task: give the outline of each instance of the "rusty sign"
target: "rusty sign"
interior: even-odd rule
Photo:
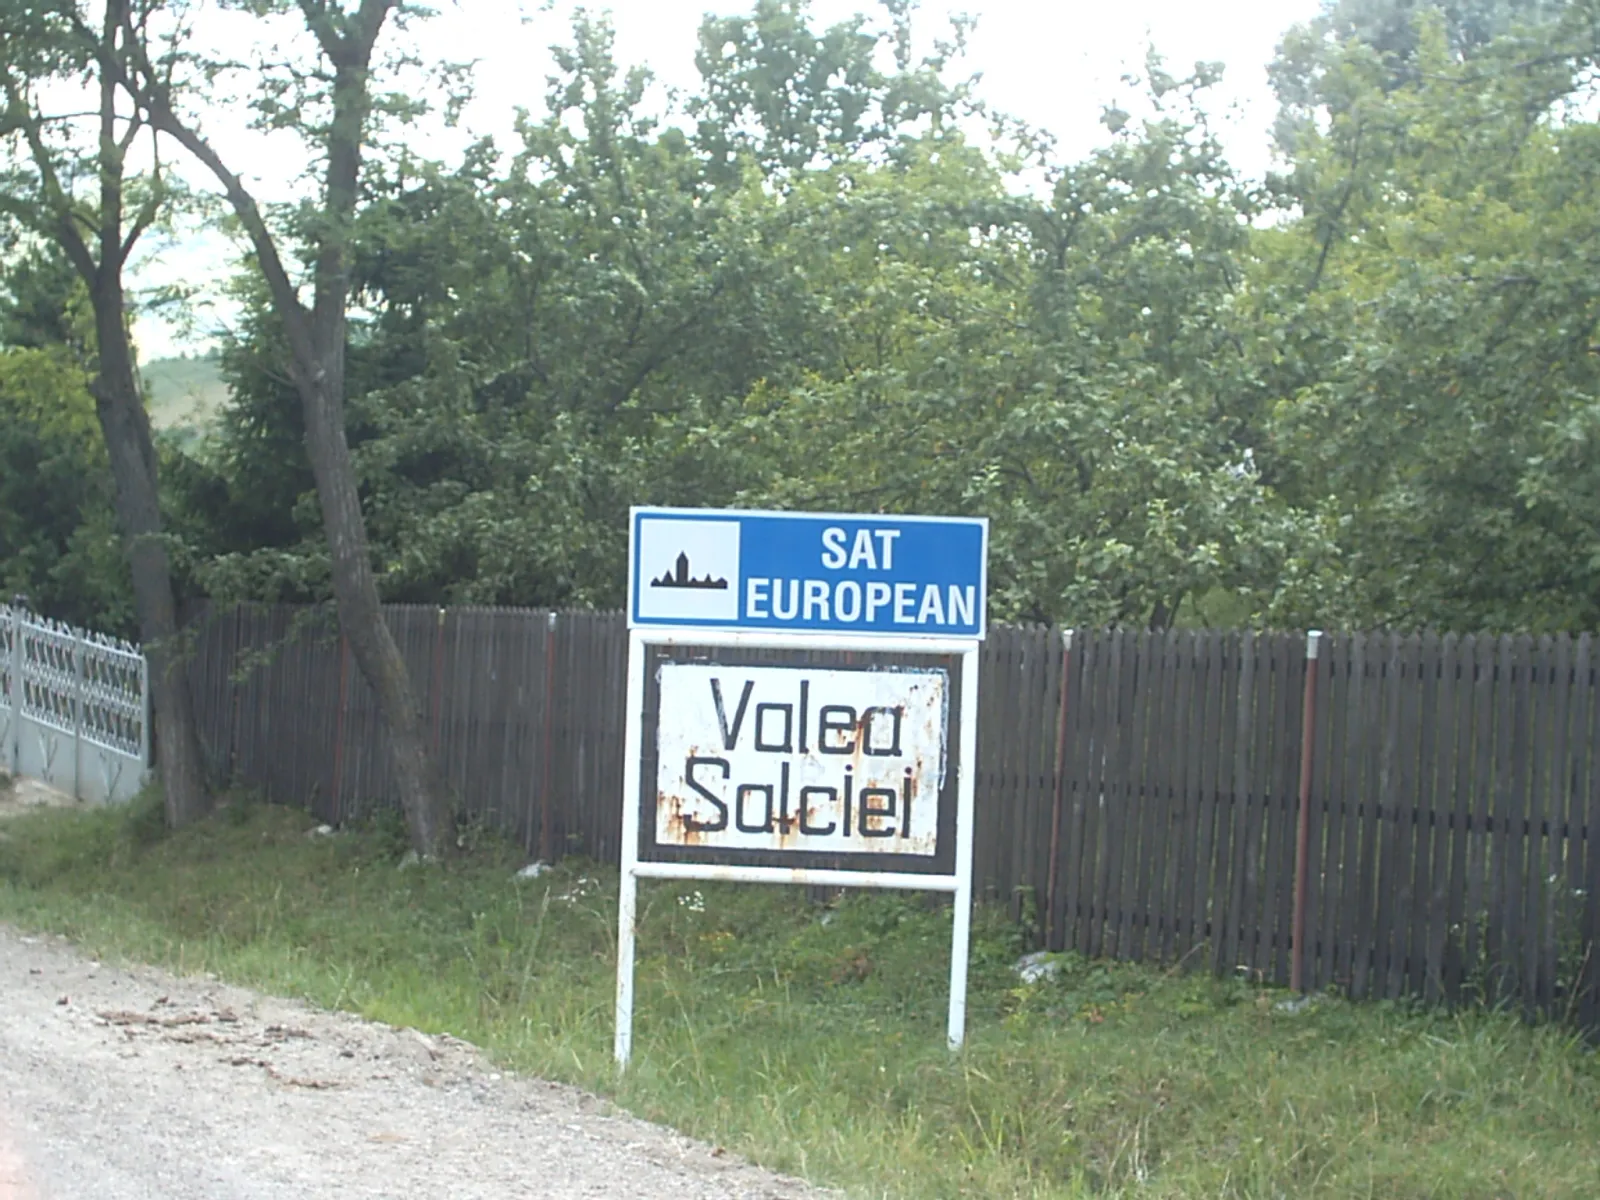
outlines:
[[[654,819],[656,845],[730,850],[931,857],[939,851],[939,804],[949,757],[949,675],[942,669],[840,669],[664,662],[656,669],[659,692]]]

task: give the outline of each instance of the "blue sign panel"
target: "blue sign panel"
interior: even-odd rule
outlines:
[[[653,508],[635,508],[631,514],[629,622],[632,627],[687,627],[891,636],[982,638],[985,633],[987,521],[982,519]]]

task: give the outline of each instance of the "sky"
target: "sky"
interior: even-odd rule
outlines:
[[[1055,134],[1060,160],[1079,159],[1107,139],[1100,112],[1112,102],[1138,111],[1121,76],[1141,69],[1147,47],[1154,44],[1172,74],[1185,75],[1196,61],[1222,61],[1226,71],[1208,106],[1236,167],[1257,178],[1271,166],[1268,130],[1275,110],[1265,71],[1285,30],[1319,10],[1318,0],[991,0],[923,0],[917,23],[927,39],[945,32],[951,12],[969,12],[978,18],[960,73],[981,73],[979,93],[991,106]],[[551,63],[548,46],[566,39],[575,3],[565,0],[441,0],[438,14],[413,34],[427,54],[474,63],[474,99],[464,114],[466,128],[505,139],[518,106],[540,112]],[[619,63],[647,65],[664,88],[691,89],[697,80],[693,57],[701,16],[749,11],[750,0],[613,0],[589,6],[612,13]],[[246,165],[243,172],[264,200],[294,196],[304,155],[287,137],[267,138],[215,116],[209,130],[225,157]],[[136,265],[133,283],[146,286],[225,277],[231,257],[228,244],[216,234],[169,241]],[[228,305],[204,294],[191,333],[152,316],[140,316],[135,334],[145,359],[204,347],[208,331],[228,320]],[[871,4],[873,0],[812,0],[812,11],[819,25],[841,20]],[[426,134],[425,152],[447,158],[455,145],[451,134]],[[230,41],[249,34],[236,27],[219,35]]]

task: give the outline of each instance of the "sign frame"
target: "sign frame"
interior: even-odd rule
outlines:
[[[626,1069],[632,1056],[638,885],[641,879],[697,880],[927,891],[950,894],[954,902],[946,1043],[953,1052],[964,1043],[972,910],[972,875],[978,708],[978,654],[987,626],[987,520],[980,518],[982,555],[976,632],[956,634],[859,632],[807,629],[737,628],[717,624],[663,625],[635,622],[635,539],[640,514],[694,515],[705,520],[742,515],[744,510],[635,509],[630,511],[628,656],[627,663],[614,1055],[619,1069]],[[640,857],[647,670],[655,647],[721,650],[838,650],[954,658],[957,687],[955,788],[954,865],[950,873],[656,860]],[[764,516],[815,516],[855,522],[873,521],[874,514],[760,514]],[[937,522],[940,518],[883,517],[887,520]]]

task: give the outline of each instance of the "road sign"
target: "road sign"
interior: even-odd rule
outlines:
[[[655,776],[641,794],[645,857],[800,865],[816,859],[879,868],[950,870],[953,829],[954,789],[948,785],[951,673],[942,667],[903,669],[841,669],[736,665],[667,661],[657,667],[657,749]]]
[[[615,1056],[624,1067],[631,1056],[637,891],[640,878],[746,881],[943,891],[954,896],[948,1039],[953,1048],[963,1043],[970,925],[978,650],[985,631],[987,522],[981,519],[640,508],[630,514],[629,621]],[[811,662],[772,663],[771,651],[804,652]]]
[[[652,508],[634,508],[632,514],[628,619],[631,627],[787,630],[830,634],[983,638],[985,629],[987,523],[985,519]]]

